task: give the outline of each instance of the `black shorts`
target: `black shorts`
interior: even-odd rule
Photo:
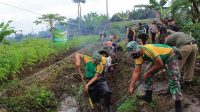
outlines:
[[[109,88],[106,80],[104,79],[106,78],[101,78],[99,79],[90,86],[89,85],[89,89],[88,93],[89,91],[89,95],[91,98],[93,103],[99,103],[100,102],[100,98],[103,98],[105,95],[110,94],[112,93]]]

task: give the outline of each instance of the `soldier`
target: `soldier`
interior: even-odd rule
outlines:
[[[135,67],[133,72],[129,89],[129,93],[132,94],[133,94],[135,84],[138,79],[141,70],[141,66],[145,60],[147,60],[153,63],[152,65],[143,75],[145,83],[145,86],[146,94],[142,96],[139,96],[139,99],[145,100],[147,102],[151,102],[152,100],[152,96],[153,86],[152,88],[153,82],[153,77],[156,72],[162,68],[165,67],[167,71],[168,72],[166,76],[168,80],[169,88],[174,100],[175,100],[175,108],[176,112],[182,112],[182,106],[181,102],[182,96],[181,89],[179,81],[180,75],[178,63],[178,61],[172,47],[162,44],[149,44],[142,46],[138,45],[135,41],[132,41],[127,44],[127,49],[130,53],[133,59],[135,59]]]

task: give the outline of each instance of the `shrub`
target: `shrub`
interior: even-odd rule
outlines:
[[[34,111],[41,112],[50,112],[56,109],[56,101],[53,93],[45,88],[46,87],[37,87],[36,85],[32,85],[31,87],[25,89],[25,92],[23,94],[10,97],[3,98],[2,102],[3,102],[4,107],[10,112],[28,112],[26,111],[32,112],[36,112]]]

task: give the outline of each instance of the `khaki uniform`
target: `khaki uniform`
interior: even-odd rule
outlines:
[[[188,81],[192,81],[195,67],[196,57],[198,49],[195,39],[189,35],[182,32],[178,32],[174,33],[168,36],[165,40],[165,44],[172,46],[174,46],[178,47],[182,56],[182,60],[179,61],[180,70],[182,71],[182,79]]]

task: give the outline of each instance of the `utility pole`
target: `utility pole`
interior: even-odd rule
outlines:
[[[109,24],[109,20],[108,7],[108,0],[106,0],[106,10],[107,20],[106,29],[108,29]]]
[[[106,0],[106,14],[108,17],[108,0]]]

